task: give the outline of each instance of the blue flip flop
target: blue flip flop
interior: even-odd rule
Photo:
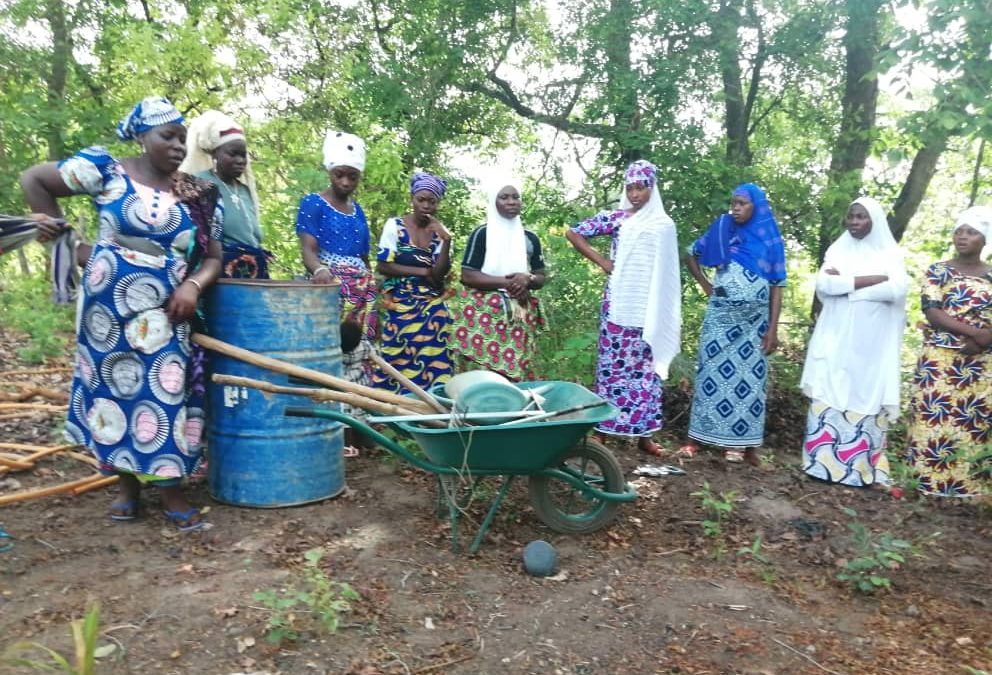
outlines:
[[[180,532],[192,532],[204,529],[208,526],[207,521],[201,520],[191,524],[186,524],[201,513],[197,508],[192,508],[185,512],[171,511],[163,511],[164,515],[171,521]]]
[[[112,521],[119,522],[124,522],[137,520],[139,508],[139,499],[135,499],[117,504],[112,504],[109,510],[109,516]]]
[[[14,548],[13,537],[7,531],[0,527],[0,553],[6,552]]]

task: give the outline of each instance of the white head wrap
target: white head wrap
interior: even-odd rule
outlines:
[[[189,124],[187,136],[187,154],[179,169],[185,173],[196,174],[213,169],[214,164],[212,154],[218,147],[237,140],[246,141],[246,137],[242,128],[230,117],[221,111],[207,110]],[[255,181],[249,158],[246,163],[245,172],[237,179],[249,188],[257,215],[259,204]]]
[[[882,273],[889,256],[903,260],[903,253],[896,242],[889,226],[885,210],[877,201],[869,197],[860,197],[851,204],[860,204],[868,212],[872,225],[870,232],[862,239],[856,239],[847,231],[843,232],[827,250],[824,263],[826,267],[834,266],[843,274],[856,274]]]
[[[955,225],[954,232],[965,226],[970,227],[980,232],[984,237],[985,241],[985,245],[982,252],[983,257],[988,256],[992,251],[992,207],[986,206],[974,206],[965,210],[959,214]]]
[[[513,218],[507,218],[501,215],[496,205],[498,196],[504,188],[510,186],[520,190],[521,181],[513,178],[501,178],[491,185],[488,195],[486,214],[486,255],[481,269],[483,273],[495,276],[504,276],[516,273],[527,273],[529,269],[526,248],[526,234],[519,215]]]
[[[651,187],[651,195],[647,203],[623,221],[620,227],[613,271],[609,278],[610,296],[609,321],[622,326],[642,328],[643,339],[650,345],[655,369],[662,379],[667,379],[669,366],[680,350],[681,308],[680,266],[676,226],[664,208],[657,182]],[[628,211],[633,208],[624,190],[621,195],[620,207]]]
[[[366,146],[362,139],[354,135],[339,131],[329,131],[325,138],[323,146],[323,161],[325,169],[329,171],[338,166],[345,166],[354,168],[360,171],[364,171],[366,160]]]

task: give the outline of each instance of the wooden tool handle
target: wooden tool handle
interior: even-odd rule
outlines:
[[[373,352],[370,356],[371,360],[384,372],[429,405],[435,411],[439,413],[449,413],[448,409],[441,404],[437,399],[405,376],[386,361],[377,353]]]

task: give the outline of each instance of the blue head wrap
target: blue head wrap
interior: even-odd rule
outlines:
[[[698,257],[701,265],[712,267],[722,267],[732,260],[748,270],[772,282],[780,282],[786,279],[784,245],[774,215],[763,190],[753,183],[744,183],[733,191],[734,196],[745,196],[753,205],[753,210],[748,222],[737,224],[729,213],[722,214],[711,224],[705,234],[692,244],[692,253]]]
[[[174,123],[181,124],[184,119],[182,115],[168,99],[160,96],[152,96],[144,99],[135,106],[132,110],[117,126],[117,135],[122,140],[135,140],[137,136],[156,126]]]
[[[411,179],[411,195],[421,191],[426,190],[432,193],[439,199],[443,198],[446,191],[446,181],[434,175],[424,172],[416,172]]]

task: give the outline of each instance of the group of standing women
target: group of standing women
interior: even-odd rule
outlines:
[[[88,194],[99,216],[99,237],[93,246],[68,238],[84,271],[80,289],[78,344],[66,432],[98,458],[102,471],[121,476],[120,493],[109,508],[112,520],[136,519],[143,484],[158,486],[166,516],[182,531],[206,525],[179,488],[201,461],[204,423],[203,355],[189,339],[197,304],[205,288],[221,276],[265,279],[270,255],[262,247],[258,202],[243,130],[219,111],[204,113],[187,128],[179,111],[165,98],[151,96],[138,104],[116,129],[121,140],[139,143],[140,154],[118,159],[101,147],[90,147],[61,162],[36,165],[22,175],[24,192],[44,238],[70,237],[57,198]],[[449,287],[453,237],[435,215],[446,190],[446,181],[422,171],[411,178],[409,213],[386,219],[375,251],[379,285],[371,267],[371,234],[365,214],[353,197],[365,167],[365,143],[354,135],[332,131],[323,145],[330,186],[301,200],[296,225],[304,265],[313,284],[339,283],[343,317],[368,342],[379,340],[383,357],[415,384],[427,388],[446,381],[453,372],[453,355],[516,380],[534,378],[535,333],[544,326],[535,292],[546,282],[541,241],[521,224],[520,182],[498,181],[488,196],[486,222],[471,232],[463,255],[460,292]],[[884,433],[899,407],[899,357],[908,280],[901,255],[879,204],[863,197],[849,207],[845,233],[830,247],[816,283],[823,310],[810,343],[801,388],[810,399],[803,469],[815,478],[856,486],[889,483]],[[757,185],[743,184],[732,193],[730,212],[720,215],[687,250],[687,267],[709,299],[701,334],[689,437],[724,448],[727,460],[757,462],[756,450],[763,441],[769,354],[774,351],[786,269],[783,241],[767,197]],[[641,160],[627,168],[620,208],[600,213],[572,227],[565,235],[575,248],[608,274],[601,310],[596,377],[597,392],[621,410],[598,431],[637,438],[640,449],[657,456],[662,450],[650,437],[662,427],[662,385],[680,345],[680,277],[677,232],[662,203],[656,167]],[[967,496],[987,493],[992,476],[989,450],[992,353],[992,273],[980,256],[992,233],[992,210],[977,207],[962,214],[954,231],[955,257],[927,269],[922,305],[929,324],[915,376],[908,458],[928,494]],[[587,240],[609,235],[609,256],[599,253]],[[399,390],[402,385],[376,373],[374,384]],[[712,281],[701,268],[715,268]]]

